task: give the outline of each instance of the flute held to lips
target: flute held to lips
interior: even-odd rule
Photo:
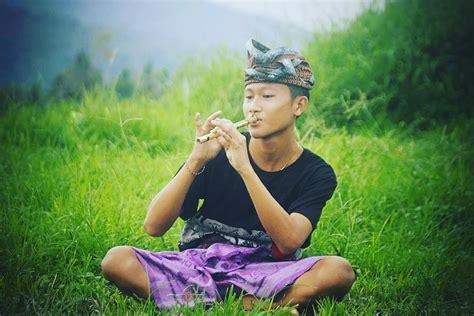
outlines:
[[[211,131],[211,132],[205,135],[201,136],[197,138],[196,139],[197,142],[202,143],[206,142],[210,140],[218,137],[219,135],[218,133],[214,132]],[[251,123],[253,123],[257,121],[257,117],[253,116],[248,119],[245,119],[238,122],[234,123],[234,126],[238,129],[242,127],[244,127]]]

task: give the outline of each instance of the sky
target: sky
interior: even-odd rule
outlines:
[[[330,1],[312,0],[287,0],[283,1],[273,0],[241,0],[237,1],[233,0],[207,0],[210,2],[252,15],[269,17],[279,21],[296,25],[307,31],[311,32],[315,30],[327,31],[334,26],[341,27],[345,26],[347,22],[353,20],[365,8],[372,5],[378,8],[383,8],[383,1],[379,0],[334,0]]]
[[[107,80],[113,80],[125,67],[138,74],[146,63],[171,70],[185,60],[186,56],[212,56],[211,52],[221,44],[245,57],[244,45],[250,37],[260,41],[269,47],[289,46],[301,50],[314,33],[329,31],[335,27],[343,27],[353,20],[371,3],[383,0],[340,0],[336,1],[306,0],[259,0],[173,0],[0,0],[0,86],[12,83],[28,83],[40,79],[48,83],[73,62],[78,52],[84,50],[88,52],[94,65],[98,66]]]

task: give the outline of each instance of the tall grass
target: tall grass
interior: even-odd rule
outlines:
[[[142,226],[147,206],[155,194],[169,181],[192,148],[194,112],[199,111],[205,116],[220,108],[229,119],[240,120],[243,94],[243,59],[222,49],[208,64],[191,59],[174,74],[163,96],[153,100],[139,94],[123,101],[107,88],[86,92],[82,101],[52,102],[42,107],[9,103],[0,115],[0,228],[0,276],[1,314],[30,313],[66,314],[152,314],[158,312],[153,303],[124,296],[100,274],[100,262],[110,247],[127,244],[156,251],[175,250],[183,223],[180,219],[162,239],[146,236]],[[384,40],[388,31],[368,43],[364,42],[381,23],[382,13],[369,11],[347,31],[318,38],[309,44],[307,53],[319,79],[313,94],[311,108],[298,123],[298,138],[301,143],[327,160],[335,169],[339,184],[333,197],[326,207],[306,255],[342,255],[351,262],[358,275],[354,288],[342,303],[324,299],[316,306],[321,314],[416,314],[429,313],[468,314],[474,312],[473,292],[474,190],[472,175],[474,171],[473,119],[464,117],[423,130],[416,129],[417,124],[390,119],[387,110],[394,97],[400,98],[399,87],[383,80],[398,65],[397,57],[403,48],[392,51]],[[239,297],[231,296],[224,304],[216,303],[206,314],[244,314]],[[195,310],[183,309],[184,314],[202,315],[205,307],[199,304]],[[288,315],[288,308],[270,312]],[[404,23],[403,15],[390,12]],[[254,309],[251,314],[271,313]]]
[[[348,29],[326,34],[315,34],[314,39],[308,43],[307,56],[317,75],[319,87],[314,94],[315,113],[324,117],[329,125],[345,126],[353,130],[370,126],[375,132],[384,127],[378,124],[386,118],[396,121],[402,121],[418,127],[426,128],[466,114],[474,114],[472,104],[474,88],[474,65],[472,61],[472,53],[474,46],[471,35],[474,31],[474,21],[468,17],[474,15],[474,2],[461,0],[448,2],[441,0],[401,0],[397,1],[385,1],[385,10],[366,10]]]
[[[153,304],[124,297],[100,275],[100,260],[111,246],[127,244],[157,251],[176,250],[182,222],[178,222],[163,238],[149,238],[141,228],[148,203],[173,175],[191,149],[192,121],[191,116],[170,107],[167,111],[157,104],[139,98],[122,103],[95,92],[81,104],[68,103],[42,108],[29,107],[11,108],[1,119],[1,164],[2,168],[1,215],[2,298],[2,313],[99,313],[154,312]],[[466,137],[472,134],[472,120],[458,126],[445,126],[431,131],[405,134],[397,128],[377,137],[368,132],[351,135],[339,130],[327,130],[323,136],[306,136],[303,144],[325,158],[337,171],[339,186],[325,210],[306,255],[335,254],[348,258],[358,272],[358,279],[347,299],[341,303],[324,301],[321,312],[370,313],[377,311],[406,314],[425,312],[472,312],[472,269],[466,269],[474,264],[472,255],[473,157],[472,143],[466,142]],[[215,305],[213,310],[217,315],[231,306]],[[242,306],[234,302],[232,309],[241,310]],[[187,126],[177,130],[178,123]]]

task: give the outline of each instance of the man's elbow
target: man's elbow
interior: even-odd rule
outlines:
[[[166,231],[167,230],[162,230],[158,229],[157,225],[153,225],[147,222],[145,222],[144,225],[144,229],[148,235],[152,236],[153,237],[162,237]]]
[[[302,245],[303,243],[300,241],[296,239],[289,238],[283,244],[279,245],[278,246],[279,251],[283,254],[282,255],[286,256],[294,254]]]

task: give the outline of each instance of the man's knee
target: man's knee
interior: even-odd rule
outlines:
[[[355,280],[355,274],[350,263],[345,259],[341,257],[337,256],[331,256],[325,258],[321,260],[320,272],[319,275],[321,276],[318,286],[326,288],[326,292],[331,296],[337,299],[341,299],[348,293],[351,288]]]
[[[114,283],[123,293],[131,295],[131,294],[135,294],[143,298],[148,298],[150,295],[148,276],[134,252],[129,246],[118,246],[109,250],[108,252],[102,261],[101,266],[105,278]]]
[[[107,279],[112,280],[124,274],[131,269],[135,261],[137,260],[131,248],[126,246],[118,246],[111,248],[103,259],[101,263],[101,268],[104,275]]]
[[[292,286],[283,291],[278,294],[276,300],[283,304],[290,302],[297,304],[305,305],[318,299],[325,297],[331,297],[339,300],[343,298],[346,293],[350,290],[355,279],[355,275],[349,262],[345,258],[333,256],[331,257],[326,257],[318,262],[307,272],[298,278]]]

